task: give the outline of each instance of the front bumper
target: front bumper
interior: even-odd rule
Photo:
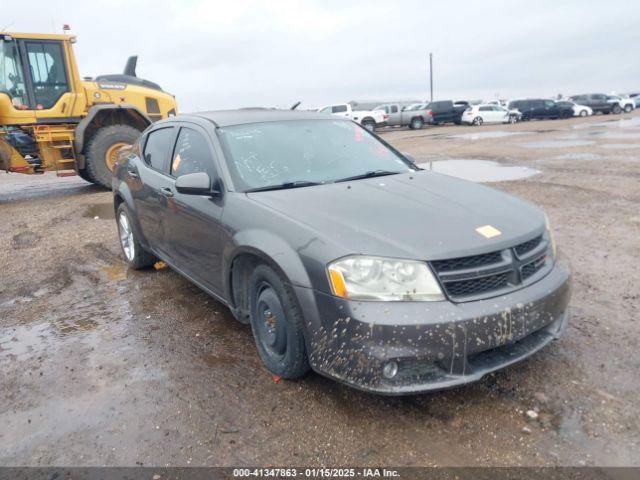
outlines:
[[[541,280],[529,286],[499,297],[465,303],[437,302],[362,302],[346,300],[303,287],[295,287],[307,321],[307,345],[311,367],[317,372],[363,390],[389,395],[408,394],[448,388],[478,380],[487,373],[500,369],[526,358],[560,336],[569,319],[570,273],[567,262],[558,260],[552,270]],[[392,378],[383,377],[383,367],[390,361],[396,362],[399,372]]]

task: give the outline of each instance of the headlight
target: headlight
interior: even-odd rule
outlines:
[[[333,293],[338,296],[356,300],[399,301],[440,301],[445,299],[440,287],[428,266],[425,262],[358,255],[342,258],[329,264],[328,271]]]
[[[555,240],[551,226],[550,221],[547,215],[545,213],[545,218],[547,233],[551,247],[551,249],[553,256],[553,261],[555,261],[556,257],[556,245]]]

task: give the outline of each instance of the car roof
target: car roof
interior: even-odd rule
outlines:
[[[305,111],[268,109],[264,108],[246,108],[248,109],[226,110],[200,112],[188,114],[181,114],[175,119],[191,117],[202,118],[210,121],[219,127],[256,123],[297,120],[313,120],[328,119],[335,120],[350,121],[349,119],[329,114]]]

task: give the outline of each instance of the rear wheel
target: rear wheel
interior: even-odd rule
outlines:
[[[473,119],[473,125],[478,126],[482,125],[483,124],[483,120],[482,117],[478,116]]]
[[[633,109],[633,107],[631,105],[627,104],[626,106],[625,104],[624,111],[626,113],[630,113]]]
[[[126,260],[130,267],[134,269],[140,269],[151,266],[156,261],[156,257],[152,254],[144,249],[140,244],[133,229],[130,214],[126,205],[123,203],[118,206],[116,217],[119,237],[121,246]]]
[[[362,126],[369,131],[372,132],[375,130],[376,124],[374,120],[370,119],[366,119],[362,121]]]
[[[585,117],[589,114],[588,113],[586,110],[582,110],[579,112],[579,116],[581,117]]]
[[[422,128],[424,123],[423,122],[421,118],[414,118],[411,120],[410,127],[412,129],[420,129]]]
[[[123,146],[134,144],[141,132],[135,128],[128,125],[120,124],[110,126],[101,128],[93,135],[87,145],[85,158],[88,177],[93,179],[94,182],[110,190],[113,171],[117,158],[118,150]]]
[[[270,372],[283,378],[299,378],[308,372],[310,368],[308,362],[303,331],[303,316],[295,300],[290,287],[284,279],[270,267],[264,264],[259,264],[254,270],[250,279],[250,300],[251,304],[250,317],[251,325],[259,355]]]
[[[517,123],[518,119],[516,115],[509,115],[508,121],[510,124],[514,124]]]

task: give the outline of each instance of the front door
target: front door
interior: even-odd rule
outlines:
[[[168,255],[167,239],[166,234],[166,213],[169,207],[171,187],[174,181],[168,174],[168,161],[175,138],[176,128],[170,127],[166,127],[153,130],[147,134],[144,140],[142,159],[136,163],[130,162],[125,173],[132,192],[138,219],[143,235],[152,248],[162,256]]]
[[[226,235],[221,225],[224,197],[213,197],[209,195],[195,195],[178,193],[174,188],[166,219],[166,227],[170,256],[177,267],[196,281],[218,294],[223,294],[222,264],[222,256]],[[213,183],[217,183],[218,175],[213,146],[206,131],[193,124],[186,124],[180,128],[170,164],[170,175],[174,180],[182,175],[199,172],[207,172]]]

